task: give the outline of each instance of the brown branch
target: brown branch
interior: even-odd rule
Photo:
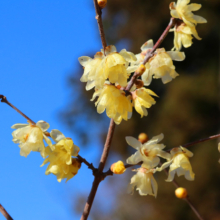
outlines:
[[[27,116],[17,108],[9,102],[5,96],[1,95],[0,96],[1,102],[5,103],[11,107],[25,118],[33,124],[37,124]]]
[[[0,203],[0,211],[4,217],[8,220],[13,220],[13,219],[5,209]]]
[[[192,203],[191,200],[190,201],[188,194],[187,197],[182,200],[186,201],[192,210],[198,218],[200,220],[204,220],[204,218],[202,218],[202,217],[198,211]],[[175,179],[172,181],[172,182],[176,188],[179,188],[180,186]],[[164,169],[164,171],[166,174],[167,176],[168,174],[168,170],[166,169]],[[160,164],[161,166],[161,163]]]
[[[92,163],[90,163],[84,158],[79,155],[77,157],[79,161],[79,162],[83,163],[88,166],[88,168],[92,170],[93,171],[93,175],[95,175],[95,171],[96,173],[98,169],[94,167]]]
[[[178,19],[172,18],[171,18],[169,23],[167,27],[162,34],[152,49],[150,50],[149,51],[146,55],[142,63],[141,64],[145,65],[154,54],[154,53],[156,50],[161,44],[169,32],[169,31],[175,24],[177,20]],[[137,70],[133,75],[130,81],[126,87],[125,90],[129,91],[132,87],[135,81],[139,76],[139,72]]]
[[[106,42],[104,30],[103,26],[102,17],[102,13],[101,9],[102,10],[99,6],[97,2],[97,0],[93,0],[95,8],[96,13],[96,17],[95,17],[97,21],[100,35],[102,43],[102,45],[105,53],[105,48],[107,47],[107,43]]]
[[[106,140],[102,154],[99,165],[98,171],[95,175],[95,176],[91,190],[86,203],[84,209],[83,213],[81,217],[81,220],[86,220],[88,217],[94,200],[98,187],[100,183],[104,178],[103,174],[103,170],[107,159],[114,132],[115,128],[115,124],[113,119],[111,119],[107,135]]]
[[[196,141],[195,141],[182,145],[182,147],[188,148],[189,147],[203,142],[211,140],[216,139],[220,137],[220,134],[215,134],[217,135],[213,135],[206,138],[200,139]],[[165,150],[168,152],[172,150],[173,149],[167,149],[169,150]]]

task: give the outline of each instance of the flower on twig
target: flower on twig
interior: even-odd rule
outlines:
[[[161,144],[157,144],[163,139],[164,135],[162,134],[159,135],[154,137],[150,140],[143,144],[136,139],[132,137],[126,137],[126,140],[128,144],[137,150],[134,154],[127,159],[127,163],[130,164],[136,164],[140,162],[143,162],[142,166],[146,168],[151,169],[155,167],[159,164],[160,160],[159,157],[165,158],[165,159],[169,160],[171,156],[170,155],[170,154],[162,150],[165,148],[165,145]]]
[[[102,88],[104,84],[106,79],[107,79],[112,83],[116,83],[120,85],[125,87],[127,85],[128,73],[127,69],[129,65],[129,63],[135,61],[136,59],[135,55],[133,53],[129,52],[124,49],[122,50],[118,53],[115,46],[112,45],[105,48],[105,56],[103,50],[101,50],[101,52],[96,53],[94,59],[84,56],[79,58],[80,65],[81,64],[85,69],[84,68],[84,73],[80,80],[83,82],[87,82],[86,89],[89,90],[93,88],[94,87],[99,88],[97,89]]]
[[[192,11],[196,11],[200,9],[201,8],[201,4],[189,4],[190,0],[178,0],[177,3],[173,2],[170,4],[171,16],[175,18],[177,18],[183,20],[184,23],[189,26],[193,26],[197,24],[198,23],[205,23],[207,22],[206,19],[200,16],[196,15],[193,14]]]
[[[133,194],[134,189],[136,186],[136,190],[140,192],[138,193],[142,196],[151,195],[155,197],[156,199],[157,194],[158,186],[156,181],[153,175],[153,172],[150,170],[144,167],[142,167],[135,170],[133,170],[137,172],[131,179],[131,181],[129,186],[128,191]]]
[[[99,97],[95,104],[97,107],[97,112],[100,114],[104,112],[106,109],[106,113],[108,117],[113,119],[116,124],[120,124],[122,120],[122,119],[127,120],[131,117],[132,113],[132,108],[131,97],[129,96],[125,96],[125,92],[119,89],[113,85],[105,84],[107,85],[104,85],[103,89],[98,90],[94,93],[92,101],[98,96],[100,96]]]
[[[133,92],[132,93],[132,98],[135,109],[141,116],[141,117],[149,115],[146,108],[150,108],[152,105],[156,103],[156,101],[150,95],[157,96],[154,92],[149,89],[143,88],[139,88],[141,89],[138,89]]]
[[[28,121],[29,124],[16,124],[11,127],[11,128],[16,129],[16,130],[12,132],[13,139],[12,140],[14,143],[18,143],[20,148],[20,155],[23,156],[27,157],[31,151],[35,151],[40,152],[41,156],[45,159],[45,146],[43,140],[45,140],[47,144],[52,148],[52,144],[49,138],[43,133],[47,131],[48,127],[49,129],[49,124],[44,121],[40,120],[42,121],[38,121],[35,125],[32,124]]]
[[[56,143],[53,150],[50,149],[52,148],[47,147],[46,150],[46,154],[47,158],[46,158],[41,166],[46,165],[44,164],[50,163],[47,168],[45,174],[47,175],[51,173],[52,173],[57,176],[57,180],[60,182],[61,180],[67,178],[66,182],[67,181],[75,175],[77,174],[79,167],[80,169],[81,163],[76,159],[78,158],[72,158],[72,156],[77,156],[79,151],[79,147],[74,144],[71,138],[66,138],[60,131],[53,129],[50,134],[53,139]]]
[[[179,177],[180,176],[184,175],[186,179],[191,181],[194,180],[194,176],[195,176],[194,172],[192,170],[191,163],[190,165],[189,157],[193,157],[193,153],[185,148],[180,146],[179,148],[175,148],[170,151],[172,158],[173,159],[169,162],[166,163],[171,163],[168,177],[166,181],[170,181],[169,182],[173,181],[175,175],[176,173]]]
[[[199,37],[197,32],[194,26],[189,26],[184,23],[179,24],[181,25],[176,25],[173,29],[169,30],[174,32],[174,46],[173,50],[181,50],[182,46],[182,45],[186,48],[190,47],[192,44],[192,38],[193,40],[192,34],[196,39],[201,40],[201,38]]]

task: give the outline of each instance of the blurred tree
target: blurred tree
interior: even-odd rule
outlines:
[[[138,114],[134,113],[132,119],[117,126],[113,140],[111,155],[117,155],[124,160],[133,153],[132,148],[127,146],[124,136],[132,136],[137,137],[139,133],[145,132],[151,137],[164,132],[165,137],[163,142],[169,149],[219,132],[219,74],[218,70],[219,56],[219,36],[220,4],[219,0],[196,0],[192,3],[200,3],[203,7],[197,14],[207,18],[208,24],[198,25],[197,29],[202,42],[194,39],[192,47],[183,50],[186,54],[186,60],[180,63],[174,63],[180,76],[171,82],[165,85],[159,80],[154,80],[150,87],[159,97],[156,104],[149,109],[149,115],[141,119]],[[108,178],[103,184],[106,191],[102,192],[114,201],[110,211],[103,208],[94,206],[90,217],[96,220],[118,219],[122,220],[145,219],[162,219],[166,220],[197,219],[186,203],[175,198],[173,184],[165,182],[166,176],[162,172],[156,175],[159,187],[157,200],[152,196],[142,197],[136,193],[132,196],[126,194],[126,186],[133,173],[128,169],[123,177],[116,176]],[[156,0],[152,1],[140,0],[133,1],[119,0],[110,0],[104,10],[104,26],[108,44],[114,44],[119,49],[125,48],[135,53],[139,53],[141,45],[149,39],[157,40],[169,22],[170,13],[168,0]],[[220,205],[219,201],[220,191],[219,186],[220,180],[218,158],[217,141],[215,140],[190,148],[195,154],[191,161],[196,177],[194,182],[187,181],[183,178],[176,179],[180,184],[188,189],[190,196],[203,216],[207,219],[220,219]],[[93,91],[85,92],[85,84],[78,83],[83,71],[80,67],[78,74],[72,74],[69,80],[73,92],[72,99],[62,113],[63,119],[71,129],[82,135],[84,141],[89,140],[94,134],[99,135],[101,141],[104,142],[109,120],[104,114],[98,115],[93,103],[88,100],[92,97]],[[161,46],[169,50],[173,47],[173,33],[170,33]],[[93,133],[87,134],[84,130],[92,129]],[[83,206],[78,207],[81,213]],[[109,191],[115,196],[111,197]]]

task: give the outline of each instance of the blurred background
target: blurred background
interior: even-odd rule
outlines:
[[[83,70],[76,58],[84,55],[92,57],[102,47],[96,22],[94,8],[92,0],[71,1],[67,0],[61,2],[55,1],[13,0],[9,2],[1,2],[0,11],[1,46],[0,55],[0,94],[6,95],[10,101],[35,121],[44,120],[51,124],[51,129],[59,129],[67,136],[72,137],[74,141],[81,149],[80,153],[97,167],[99,161],[109,122],[105,113],[98,115],[94,103],[90,101],[93,91],[85,92],[85,85],[79,82]],[[168,84],[162,84],[161,80],[154,80],[150,87],[159,97],[156,104],[149,109],[149,115],[141,119],[139,115],[134,112],[132,119],[127,122],[122,122],[116,129],[109,158],[106,165],[106,171],[111,164],[119,159],[125,161],[127,157],[134,153],[133,149],[126,144],[125,137],[132,136],[137,137],[139,133],[146,132],[150,138],[163,132],[165,137],[162,142],[169,148],[174,147],[215,134],[219,132],[220,83],[219,72],[219,34],[220,4],[219,0],[194,0],[193,3],[202,3],[202,9],[195,13],[206,18],[209,23],[196,26],[202,41],[194,39],[192,47],[183,50],[186,54],[186,61],[174,63],[180,76]],[[78,174],[68,182],[58,183],[54,175],[44,176],[46,167],[39,167],[43,161],[39,154],[33,152],[26,158],[19,156],[19,148],[11,142],[11,131],[10,126],[16,123],[26,123],[24,119],[5,104],[1,104],[0,147],[1,161],[0,202],[16,220],[29,219],[33,220],[38,219],[44,220],[53,219],[79,219],[92,184],[93,176],[84,164]],[[92,208],[90,219],[97,220],[131,220],[135,219],[146,220],[163,219],[168,220],[197,219],[187,204],[175,197],[173,184],[165,182],[166,177],[165,173],[157,173],[155,177],[158,183],[158,195],[156,199],[150,196],[140,197],[136,191],[132,196],[126,193],[127,186],[134,173],[129,168],[124,175],[110,177],[101,183]],[[108,45],[115,44],[118,50],[125,49],[139,54],[141,45],[149,39],[157,40],[169,22],[170,16],[169,5],[171,1],[165,0],[148,1],[144,0],[128,1],[109,0],[107,6],[103,11],[104,27],[107,39]],[[220,219],[220,205],[219,201],[220,193],[220,166],[218,162],[220,154],[217,149],[218,140],[213,140],[189,148],[195,154],[191,161],[193,169],[196,175],[193,182],[187,181],[182,177],[177,178],[178,183],[187,189],[194,204],[205,219]],[[171,32],[161,46],[169,51],[173,46],[173,33]],[[0,214],[0,219],[5,219]]]

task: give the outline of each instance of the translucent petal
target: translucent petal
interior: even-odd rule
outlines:
[[[150,49],[152,49],[154,45],[153,40],[151,39],[146,42],[141,46],[141,50],[144,51]]]
[[[142,156],[141,158],[140,152],[137,151],[136,153],[132,155],[128,158],[127,158],[126,162],[129,164],[136,164],[142,161]]]
[[[78,60],[83,67],[85,67],[91,60],[92,62],[92,58],[91,58],[87,56],[81,56],[83,57],[79,57]]]
[[[48,130],[46,129],[49,129],[50,125],[46,122],[42,120],[39,121],[35,124],[42,129],[41,130],[44,132]]]
[[[193,15],[192,20],[193,18],[196,22],[197,23],[207,23],[207,20],[206,19],[202,17],[197,15]]]
[[[30,125],[28,124],[23,124],[17,123],[19,124],[15,124],[10,128],[15,129],[17,129],[22,128]]]
[[[202,5],[201,4],[197,4],[193,3],[189,5],[188,4],[187,9],[190,11],[196,11],[200,9]]]
[[[179,61],[183,61],[185,58],[185,53],[184,52],[174,51],[168,51],[167,53],[171,58],[172,60]]]
[[[138,150],[142,147],[142,145],[136,138],[129,136],[125,138],[127,143],[129,144],[127,145],[129,145],[135,149]]]
[[[56,142],[58,142],[63,139],[66,137],[62,134],[64,133],[62,133],[58,130],[57,129],[53,129],[50,133],[51,138]]]

